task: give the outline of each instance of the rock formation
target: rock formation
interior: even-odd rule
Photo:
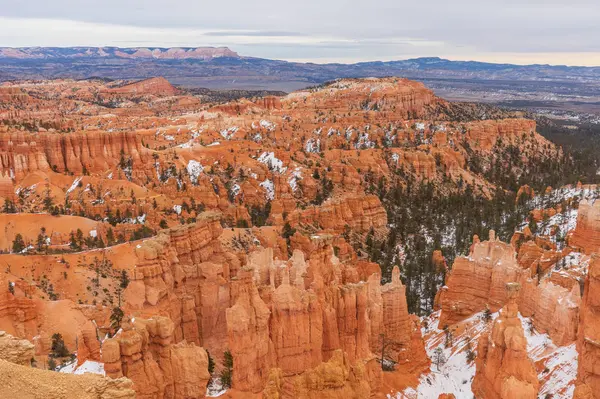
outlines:
[[[533,399],[537,398],[539,383],[535,366],[528,356],[527,349],[527,344],[521,322],[518,316],[518,309],[517,300],[520,287],[519,283],[507,283],[506,287],[507,291],[507,302],[494,322],[490,333],[482,335],[478,344],[478,352],[476,360],[476,374],[472,384],[472,389],[477,398],[488,399],[507,399],[512,398]]]
[[[585,281],[584,291],[581,306],[577,346],[580,358],[578,365],[578,381],[587,387],[578,388],[580,397],[587,397],[581,392],[590,391],[592,394],[591,398],[600,398],[600,327],[600,259],[597,255],[593,255],[589,268],[588,275]]]
[[[401,264],[409,248],[386,234],[392,225],[388,194],[400,194],[410,187],[447,187],[451,195],[461,192],[466,181],[479,196],[492,198],[498,187],[472,168],[475,162],[491,158],[498,142],[516,145],[527,165],[560,151],[535,133],[535,122],[522,119],[483,120],[439,98],[421,84],[398,78],[346,79],[284,96],[236,100],[216,105],[179,91],[161,77],[135,83],[97,80],[5,83],[0,90],[0,205],[6,214],[0,221],[5,233],[0,249],[10,249],[18,233],[24,238],[23,247],[0,256],[4,274],[0,280],[0,330],[35,343],[34,356],[42,359],[49,354],[52,334],[60,332],[69,351],[77,353],[77,364],[101,360],[109,377],[129,377],[139,398],[199,398],[205,394],[209,351],[220,373],[225,351],[233,356],[232,394],[278,397],[365,397],[379,395],[387,384],[380,362],[395,368],[390,379],[415,380],[429,365],[418,317],[410,315],[399,267],[394,267],[388,284],[381,285],[381,267],[364,252],[366,242],[397,251],[384,266],[386,280],[392,264]],[[518,306],[533,316],[536,327],[561,343],[574,339],[577,314],[576,276],[550,276],[550,264],[562,254],[551,240],[524,234],[512,248],[491,236],[489,242],[475,242],[468,258],[458,258],[451,273],[440,250],[431,254],[436,276],[447,274],[446,286],[440,294],[441,328],[489,308],[494,312],[506,303],[505,282],[521,281],[524,288]],[[198,58],[231,54],[226,50],[97,49],[98,53],[120,51],[119,58]],[[548,281],[533,278],[538,269],[549,275]],[[119,309],[125,314],[120,326],[114,321]],[[28,353],[17,356],[25,364]],[[524,188],[521,197],[533,194]]]
[[[596,201],[582,200],[579,205],[576,227],[569,239],[570,245],[581,248],[585,253],[590,254],[600,249],[600,201]]]
[[[301,375],[288,379],[284,379],[281,369],[271,369],[266,387],[263,392],[263,399],[318,399],[369,398],[371,394],[367,366],[360,362],[353,365],[341,350],[336,350],[329,361],[319,365],[313,369],[308,369]]]
[[[321,207],[316,207],[302,211],[298,211],[289,215],[289,222],[294,226],[308,224],[319,226],[325,230],[330,230],[341,234],[347,226],[359,232],[368,232],[370,228],[378,229],[386,226],[387,222],[387,216],[383,207],[378,197],[374,196],[368,196],[360,198],[346,198],[338,202],[333,202],[325,204]]]
[[[574,284],[570,289],[553,283],[548,278],[537,284],[537,279],[525,281],[521,279],[522,284],[521,295],[519,299],[519,309],[524,316],[531,317],[534,325],[537,330],[544,333],[548,333],[554,343],[558,345],[565,345],[576,340],[579,321],[579,311],[581,300],[579,284]]]
[[[131,157],[134,163],[143,163],[148,160],[146,153],[135,133],[124,133],[91,132],[70,134],[50,133],[33,134],[20,132],[0,135],[0,174],[8,175],[18,180],[30,172],[41,171],[46,172],[54,170],[58,172],[72,172],[80,175],[85,170],[92,173],[101,173],[115,166],[120,162],[122,152]]]
[[[440,318],[440,325],[453,324],[487,308],[494,312],[501,308],[506,303],[506,291],[504,287],[505,283],[519,281],[522,270],[518,264],[514,250],[510,245],[497,240],[493,231],[490,231],[490,241],[475,242],[471,248],[469,256],[456,258],[451,271],[446,278],[446,285],[440,293],[440,301],[442,312]]]
[[[35,357],[33,344],[26,340],[18,339],[0,330],[0,397],[7,398],[21,398],[25,399],[74,397],[88,399],[132,399],[136,397],[135,392],[132,388],[132,382],[126,378],[112,379],[95,374],[76,375],[43,370],[30,367]]]
[[[3,331],[0,331],[0,359],[13,363],[25,366],[29,366],[34,358],[34,345],[26,340],[16,338]]]
[[[26,367],[8,362],[0,359],[0,397],[7,398],[33,399],[42,398],[64,398],[69,397],[85,399],[129,399],[140,398],[132,388],[132,382],[125,378],[112,379],[93,374],[75,375]]]
[[[151,78],[108,90],[109,93],[120,94],[149,95],[168,96],[172,96],[178,93],[178,90],[174,87],[164,78]]]
[[[125,322],[122,331],[112,338],[104,342],[102,349],[102,357],[107,375],[113,378],[125,376],[132,380],[138,398],[171,398],[175,399],[194,398],[204,398],[208,381],[210,377],[208,373],[208,357],[206,352],[203,348],[184,342],[172,343],[174,325],[168,318],[160,317],[154,317],[148,320],[136,319],[133,323]]]

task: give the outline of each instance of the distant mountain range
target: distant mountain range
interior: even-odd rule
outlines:
[[[113,58],[140,59],[197,59],[206,60],[217,57],[226,57],[239,58],[238,54],[225,47],[173,48],[155,48],[157,47],[133,48],[103,47],[69,47],[65,48],[57,47],[30,47],[20,48],[0,47],[0,59],[19,59],[54,60],[65,59],[98,58],[108,59]]]
[[[163,75],[173,84],[194,88],[290,91],[343,77],[367,77],[400,76],[422,81],[441,95],[449,98],[492,102],[581,103],[595,107],[600,103],[600,67],[573,67],[567,66],[498,64],[470,61],[451,61],[439,58],[422,58],[384,62],[379,61],[350,64],[333,63],[329,64],[300,63],[241,56],[226,47],[176,48],[154,48],[81,47],[63,48],[30,47],[26,48],[0,48],[0,81],[30,79],[69,78],[82,79],[94,77],[113,79],[141,79]]]

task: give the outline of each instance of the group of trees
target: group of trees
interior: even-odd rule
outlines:
[[[489,195],[479,182],[451,179],[445,172],[441,158],[437,163],[437,176],[428,180],[418,178],[416,171],[397,166],[397,162],[388,159],[388,166],[393,173],[387,176],[377,175],[371,171],[362,172],[362,182],[366,192],[378,195],[386,209],[390,228],[388,236],[379,236],[372,230],[365,236],[351,240],[355,247],[381,266],[383,283],[389,282],[394,265],[400,267],[402,280],[406,287],[409,311],[421,315],[427,314],[433,310],[433,302],[438,289],[444,284],[445,270],[439,270],[433,263],[431,257],[434,250],[440,249],[451,266],[455,257],[467,253],[475,234],[483,240],[487,239],[489,230],[493,229],[501,240],[508,241],[516,230],[526,222],[532,205],[526,201],[516,202],[516,193],[521,185],[527,184],[542,193],[547,185],[559,186],[568,183],[577,183],[570,170],[584,170],[576,158],[567,153],[557,151],[548,144],[540,144],[525,134],[520,140],[521,146],[498,140],[490,154],[485,155],[472,149],[466,141],[462,144],[467,154],[467,169],[496,186]]]
[[[64,342],[62,335],[59,333],[54,333],[52,336],[51,351],[48,357],[48,368],[51,370],[55,370],[57,366],[57,360],[63,359],[67,357],[71,357],[72,355],[69,351]]]
[[[228,350],[224,352],[223,357],[222,368],[218,376],[222,388],[230,388],[232,383],[234,358],[229,350]],[[208,360],[208,370],[210,374],[212,379],[215,372],[216,363],[208,351],[207,350]]]

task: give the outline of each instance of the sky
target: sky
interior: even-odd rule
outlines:
[[[472,60],[521,64],[536,63],[575,65],[600,65],[600,1],[596,0],[361,0],[300,0],[291,2],[284,0],[230,0],[224,1],[186,0],[0,0],[0,46],[12,47],[41,46],[191,47],[212,46],[227,46],[241,55],[295,61],[347,63],[376,60],[395,60],[427,56],[436,56],[456,60]]]

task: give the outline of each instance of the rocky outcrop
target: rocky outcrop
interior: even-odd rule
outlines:
[[[0,329],[4,330],[10,334],[23,338],[27,337],[32,338],[38,334],[38,309],[34,300],[29,296],[34,292],[34,288],[23,281],[15,281],[13,287],[15,294],[9,292],[8,287],[9,283],[5,280],[0,280]]]
[[[327,108],[340,112],[362,110],[376,110],[393,114],[396,118],[409,119],[423,117],[427,114],[430,107],[446,103],[438,98],[428,89],[420,83],[400,78],[386,78],[384,79],[340,79],[322,89],[315,92],[305,91],[297,92],[285,98],[284,102],[294,107],[299,99],[307,98],[309,107]],[[370,93],[369,100],[365,101],[364,92]]]
[[[490,231],[490,241],[476,242],[472,245],[469,256],[456,258],[451,271],[446,278],[446,285],[441,289],[439,301],[442,311],[440,317],[440,326],[453,324],[487,308],[494,312],[501,308],[506,303],[506,291],[504,287],[506,283],[519,281],[522,271],[521,267],[517,263],[515,251],[510,245],[497,240],[494,231]]]
[[[0,134],[0,174],[8,175],[18,180],[22,178],[28,173],[38,171],[46,172],[54,170],[62,173],[69,172],[81,175],[85,169],[88,173],[100,173],[115,167],[119,164],[122,152],[132,159],[134,165],[143,165],[149,161],[149,154],[141,144],[139,137],[132,132],[93,132],[62,134],[64,133],[43,133],[35,134],[19,132],[20,133],[6,133]]]
[[[288,216],[289,223],[293,226],[311,225],[318,226],[322,229],[342,233],[348,225],[354,231],[366,233],[370,228],[379,229],[385,227],[387,223],[387,215],[378,197],[371,195],[372,196],[354,197],[350,197],[335,201],[328,202],[319,207],[313,207],[302,211],[298,210]]]
[[[77,375],[37,369],[14,364],[0,359],[0,397],[5,398],[33,399],[44,398],[69,398],[92,399],[136,399],[136,394],[132,387],[132,383],[129,379],[123,378],[113,379],[94,374],[88,373],[81,375]]]
[[[16,338],[3,331],[0,331],[0,359],[13,363],[25,366],[29,366],[34,358],[34,345],[30,342],[26,340]]]
[[[172,96],[177,94],[178,90],[173,86],[164,78],[160,77],[156,77],[129,84],[116,88],[108,90],[109,93],[122,94],[146,95],[167,96]]]
[[[273,364],[273,353],[271,341],[269,335],[269,326],[270,310],[261,298],[252,280],[252,274],[246,270],[242,270],[238,275],[232,286],[232,295],[234,299],[234,305],[226,310],[226,321],[228,337],[228,346],[234,360],[232,386],[238,390],[245,391],[260,392],[263,388],[268,376],[268,372]]]
[[[572,234],[568,237],[568,241],[571,246],[581,248],[584,253],[589,254],[600,249],[600,201],[584,200],[580,202],[578,211],[576,227]]]
[[[472,384],[472,389],[476,397],[483,399],[507,399],[511,398],[536,399],[539,388],[539,383],[535,366],[528,356],[527,349],[527,344],[521,322],[518,316],[517,298],[520,287],[519,283],[507,283],[506,287],[507,291],[507,304],[502,308],[489,333],[482,335],[478,343],[478,351],[476,361],[476,374]]]
[[[581,301],[580,288],[578,284],[574,284],[570,289],[555,284],[547,278],[538,284],[536,279],[521,280],[522,288],[518,303],[520,312],[527,317],[531,317],[536,330],[549,335],[554,343],[559,346],[566,345],[576,340],[579,321],[579,310]]]
[[[583,297],[581,305],[577,347],[579,353],[578,372],[578,382],[583,385],[587,385],[587,387],[578,388],[582,392],[590,390],[592,394],[591,398],[595,399],[600,398],[600,284],[600,257],[594,254],[590,263],[588,273],[585,282]],[[586,397],[581,392],[579,397]]]
[[[284,376],[299,374],[320,364],[323,358],[322,353],[323,336],[322,332],[323,316],[321,306],[315,294],[290,284],[288,273],[284,273],[282,282],[273,293],[271,304],[270,335],[273,342],[277,366],[282,372]]]
[[[360,361],[353,365],[341,350],[335,350],[328,362],[320,363],[317,367],[305,371],[302,375],[286,378],[280,369],[274,369],[270,371],[266,387],[263,392],[263,399],[320,399],[369,398],[371,394],[369,371],[369,366]]]
[[[502,120],[494,120],[476,121],[466,124],[466,134],[470,142],[485,150],[491,150],[499,138],[505,141],[512,142],[522,137],[524,134],[529,135],[534,134],[536,130],[536,125],[535,121],[526,119],[506,119]],[[549,142],[539,136],[540,143],[547,143]]]
[[[184,341],[176,344],[172,343],[174,326],[170,319],[162,317],[154,317],[148,320],[137,319],[132,322],[125,322],[120,332],[114,337],[105,341],[102,347],[102,357],[107,375],[113,378],[125,376],[132,380],[138,398],[171,398],[175,399],[194,398],[204,398],[209,378],[208,367],[208,355],[204,349]]]
[[[400,272],[397,266],[393,269],[391,282],[386,284],[381,288],[381,292],[383,315],[382,321],[383,327],[383,333],[379,333],[377,344],[372,346],[373,352],[378,353],[382,344],[381,340],[386,339],[386,356],[388,356],[400,366],[408,366],[409,369],[416,370],[423,369],[429,365],[429,360],[425,352],[424,345],[420,332],[420,323],[417,317],[409,314],[406,299],[405,288],[400,280]],[[382,330],[376,329],[375,332]],[[384,334],[383,338],[380,334]]]

